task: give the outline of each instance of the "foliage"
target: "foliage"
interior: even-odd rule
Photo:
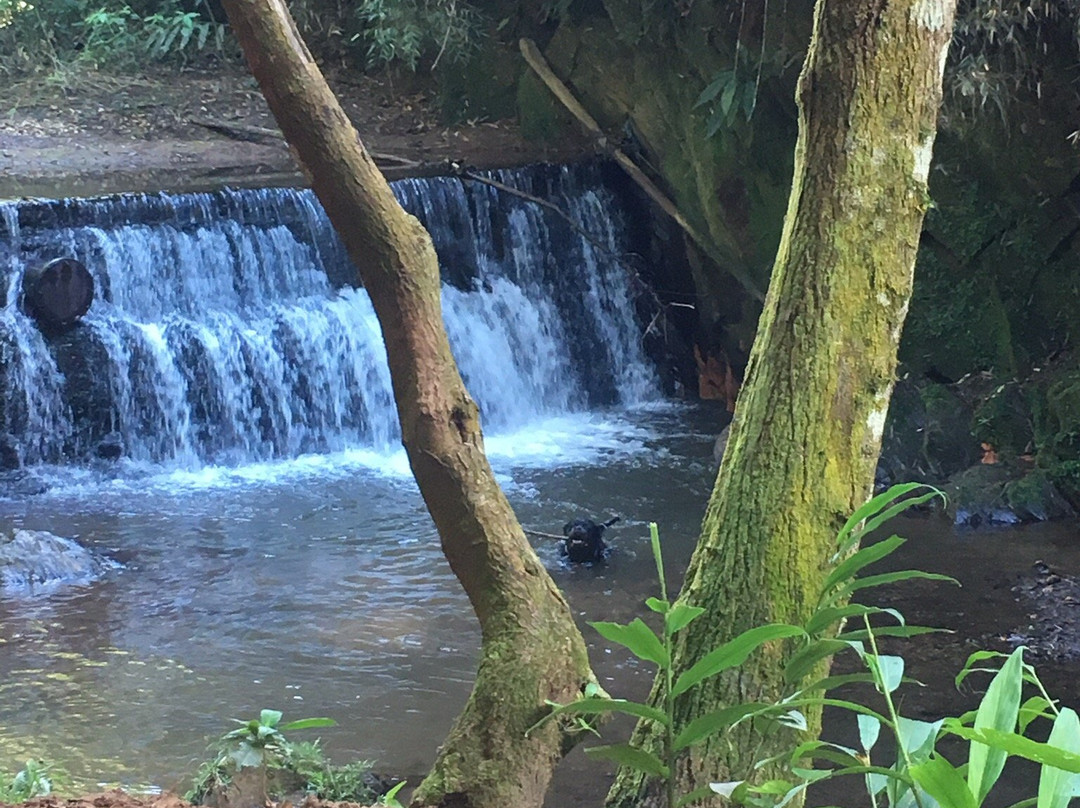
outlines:
[[[26,760],[24,768],[10,776],[0,775],[0,803],[19,803],[37,797],[44,797],[52,793],[56,778],[56,774],[51,766],[39,760]]]
[[[739,666],[762,645],[787,640],[799,644],[785,669],[785,680],[795,685],[816,672],[824,660],[844,649],[861,644],[868,636],[868,629],[847,630],[845,621],[877,615],[891,615],[899,624],[878,629],[878,634],[906,637],[932,630],[906,624],[897,611],[846,602],[858,590],[915,578],[952,580],[945,576],[910,569],[855,578],[866,567],[895,551],[905,541],[896,535],[857,551],[860,540],[900,512],[942,495],[938,490],[916,484],[901,484],[873,498],[854,513],[838,534],[834,568],[825,580],[817,608],[803,625],[771,624],[752,628],[716,649],[676,676],[672,660],[675,635],[705,612],[700,606],[668,601],[658,529],[654,522],[650,527],[653,552],[662,596],[645,601],[649,609],[663,617],[663,628],[659,636],[639,618],[626,625],[606,622],[590,623],[602,636],[627,648],[640,659],[657,665],[663,680],[661,707],[605,696],[594,683],[585,687],[584,697],[565,705],[552,703],[552,710],[541,723],[557,716],[594,717],[617,712],[660,724],[664,731],[659,752],[626,744],[586,748],[586,754],[610,760],[665,782],[668,806],[678,808],[711,795],[710,786],[677,797],[672,773],[679,757],[715,734],[750,720],[778,728],[806,729],[805,707],[842,702],[816,695],[837,685],[872,680],[871,674],[825,677],[777,703],[750,702],[733,705],[698,717],[681,727],[675,725],[675,700],[708,679]],[[890,663],[881,675],[898,676],[895,666]]]
[[[1080,788],[1080,719],[1072,708],[1060,707],[1049,695],[1033,668],[1024,662],[1022,646],[1009,655],[985,651],[974,652],[956,679],[958,685],[972,672],[986,670],[976,666],[991,658],[1004,659],[975,711],[930,722],[905,718],[898,713],[893,695],[903,679],[904,659],[878,652],[876,632],[863,617],[868,646],[851,642],[886,705],[884,714],[859,703],[820,696],[810,700],[854,714],[858,725],[859,749],[813,739],[802,742],[784,754],[758,763],[759,767],[781,763],[790,775],[753,785],[746,781],[711,784],[712,790],[741,804],[769,808],[785,805],[812,784],[843,776],[861,776],[871,804],[900,808],[936,805],[942,808],[981,808],[997,782],[1010,755],[1041,764],[1037,796],[1019,803],[1044,808],[1064,808]],[[956,766],[938,748],[939,741],[949,735],[968,740],[967,763]],[[887,765],[871,756],[883,727],[895,737],[895,760]],[[1048,741],[1037,741],[1027,736],[1028,729],[1040,718],[1051,722]],[[1033,685],[1035,692],[1024,700],[1023,684]],[[814,768],[814,760],[830,764],[831,768]],[[789,698],[776,706],[791,704]]]
[[[97,69],[121,70],[139,66],[147,60],[182,64],[200,54],[225,55],[227,48],[225,23],[211,17],[201,0],[198,11],[188,7],[183,0],[50,0],[44,3],[25,0],[0,0],[0,49],[12,57],[4,60],[3,71],[9,73],[91,66]]]
[[[361,45],[368,67],[377,68],[400,64],[415,72],[422,59],[430,57],[432,70],[443,60],[462,61],[473,51],[482,32],[484,19],[478,10],[463,0],[358,0],[352,22],[355,29],[350,41]]]
[[[961,0],[958,5],[954,28],[954,36],[945,77],[946,110],[952,119],[960,119],[991,111],[1004,122],[1010,97],[1022,86],[1041,94],[1042,75],[1046,66],[1047,56],[1063,44],[1080,45],[1080,7],[1072,0]]]
[[[282,712],[263,709],[258,718],[247,721],[233,720],[240,725],[211,744],[215,756],[200,766],[191,789],[184,798],[197,804],[227,789],[241,769],[256,769],[262,773],[264,789],[274,771],[292,774],[302,789],[323,799],[338,801],[370,802],[375,796],[370,784],[370,762],[363,761],[337,766],[332,765],[325,757],[318,742],[291,742],[284,736],[285,732],[332,726],[336,723],[328,718],[311,718],[281,723]]]

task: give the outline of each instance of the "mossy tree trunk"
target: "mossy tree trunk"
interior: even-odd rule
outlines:
[[[431,771],[414,796],[413,806],[459,806],[470,808],[539,807],[553,769],[572,741],[554,721],[526,738],[525,731],[546,712],[545,699],[570,701],[592,677],[584,644],[565,601],[532,550],[485,457],[477,407],[466,390],[451,353],[441,314],[439,267],[430,238],[419,222],[401,208],[324,80],[287,11],[284,0],[224,0],[230,23],[281,129],[310,176],[314,190],[343,241],[370,296],[383,331],[404,443],[416,480],[439,533],[445,555],[467,593],[483,632],[477,683]]]
[[[794,181],[777,258],[731,435],[681,597],[708,610],[682,634],[675,662],[682,669],[736,634],[759,623],[805,620],[818,597],[837,530],[870,492],[894,378],[898,342],[911,293],[913,269],[927,197],[926,187],[941,92],[941,78],[956,0],[818,0],[812,42],[798,85],[800,115]],[[753,657],[736,675],[717,678],[677,700],[680,723],[734,701],[781,696],[782,648]],[[681,790],[752,775],[752,763],[773,751],[746,732],[716,739],[680,762],[676,774]],[[656,786],[624,770],[609,795],[609,804],[623,808],[662,805]],[[649,727],[638,726],[637,741],[652,744]],[[814,730],[821,716],[810,716]]]

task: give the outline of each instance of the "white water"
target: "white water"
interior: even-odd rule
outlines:
[[[74,255],[89,266],[99,290],[91,310],[66,346],[48,345],[13,301],[2,311],[6,431],[17,441],[26,465],[91,457],[96,443],[111,432],[121,440],[127,464],[187,471],[196,477],[313,454],[378,458],[380,465],[400,469],[396,415],[380,332],[369,299],[363,289],[337,288],[331,279],[352,275],[314,197],[307,191],[261,190],[64,203],[56,229],[27,235],[23,249],[11,251],[9,283],[15,290],[22,265],[61,255]],[[540,183],[591,238],[580,236],[543,208],[484,186],[466,187],[457,179],[409,180],[396,187],[405,205],[425,221],[440,252],[444,270],[443,315],[462,374],[481,409],[486,432],[495,440],[541,428],[543,423],[580,416],[582,424],[566,432],[566,441],[579,445],[597,408],[637,406],[660,398],[655,372],[641,351],[632,277],[619,261],[629,235],[611,193],[578,185],[569,172],[552,170],[543,178],[503,173],[501,182]]]

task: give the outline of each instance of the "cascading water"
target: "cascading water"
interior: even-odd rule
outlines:
[[[169,466],[231,465],[362,447],[385,451],[397,444],[398,428],[379,328],[365,291],[347,286],[353,272],[325,216],[309,190],[268,189],[171,196],[166,194],[3,206],[9,249],[0,259],[8,272],[6,305],[0,313],[0,383],[5,388],[1,428],[25,465],[90,458],[105,439],[121,444],[127,459]],[[510,430],[544,417],[615,404],[632,405],[659,397],[657,376],[643,353],[632,277],[618,259],[630,250],[630,229],[598,169],[545,168],[495,174],[496,181],[555,202],[578,224],[580,232],[537,204],[489,186],[453,178],[406,180],[394,186],[401,201],[431,231],[444,273],[443,314],[465,380],[480,405],[488,433]],[[83,260],[95,278],[96,300],[78,327],[46,340],[17,304],[21,273],[30,264],[66,255]]]

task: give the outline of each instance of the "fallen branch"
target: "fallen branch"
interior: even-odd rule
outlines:
[[[234,139],[247,142],[266,141],[283,142],[284,138],[279,129],[200,118],[191,118],[190,122],[194,124]],[[423,165],[422,162],[392,154],[373,151],[368,152],[377,163],[394,163],[396,167],[407,168],[417,168]]]
[[[523,529],[526,535],[540,538],[564,541],[566,537],[562,535],[554,534],[531,530]]]
[[[554,74],[543,55],[532,40],[523,37],[519,42],[520,49],[527,63],[558,99],[612,157],[628,175],[707,255],[717,258],[714,246],[690,224],[667,195],[618,147],[610,146],[607,136],[594,118],[589,114],[564,83]],[[728,271],[758,300],[764,300],[764,294],[747,274],[729,266]]]

